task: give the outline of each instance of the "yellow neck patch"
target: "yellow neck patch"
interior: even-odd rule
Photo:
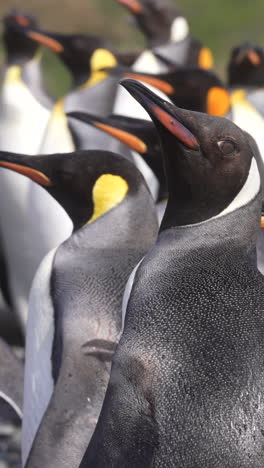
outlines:
[[[99,71],[105,68],[111,68],[117,66],[117,61],[114,55],[109,51],[105,49],[97,49],[93,54],[91,58],[91,76],[89,80],[82,86],[84,87],[93,86],[107,78],[108,73],[104,71]]]
[[[21,73],[22,71],[20,66],[16,65],[15,65],[8,68],[5,77],[5,83],[24,83],[22,82]]]
[[[91,218],[87,224],[91,223],[116,206],[123,201],[128,191],[128,183],[122,177],[110,174],[104,174],[98,178],[93,188],[92,195],[94,206],[94,210],[93,214]]]
[[[233,105],[242,104],[246,107],[252,108],[252,107],[246,100],[246,94],[245,90],[241,89],[237,89],[237,90],[232,92],[231,97],[231,104]]]

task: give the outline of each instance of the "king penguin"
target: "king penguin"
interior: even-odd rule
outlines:
[[[264,417],[263,405],[264,397],[264,316],[263,312],[264,280],[252,260],[261,214],[261,184],[250,137],[229,120],[180,109],[160,99],[141,84],[125,80],[124,85],[150,114],[160,136],[169,187],[169,200],[155,247],[148,252],[135,273],[124,299],[124,330],[114,358],[107,392],[97,426],[80,468],[132,467],[239,468],[262,468],[264,459],[263,433]]]
[[[34,157],[4,153],[0,153],[0,165],[26,175],[44,187],[61,205],[72,219],[74,230],[71,237],[45,257],[37,273],[31,290],[26,342],[26,361],[24,399],[23,438],[23,460],[27,467],[78,467],[86,447],[88,425],[91,436],[97,421],[109,376],[112,354],[118,341],[121,328],[122,298],[126,283],[132,270],[155,241],[158,227],[154,203],[141,175],[133,164],[121,156],[110,152],[84,151],[71,154],[46,155]],[[49,224],[49,212],[46,212],[46,223]]]
[[[5,151],[24,152],[34,155],[38,149],[48,121],[52,104],[48,96],[43,89],[38,46],[35,42],[21,34],[17,29],[20,24],[35,26],[35,18],[16,10],[4,17],[4,31],[3,38],[6,54],[6,64],[3,71],[3,76],[0,94],[0,149]],[[0,206],[1,215],[0,222],[0,228],[8,275],[10,296],[12,304],[22,324],[25,323],[27,312],[27,298],[32,279],[32,271],[25,270],[22,259],[25,252],[30,252],[31,247],[28,242],[27,235],[27,200],[29,181],[19,175],[0,170],[0,185],[1,189]]]
[[[231,88],[235,87],[248,88],[263,87],[264,83],[264,51],[262,47],[253,44],[249,42],[245,42],[240,45],[233,48],[231,54],[228,66],[228,83]]]
[[[149,71],[154,71],[163,66],[158,57],[155,57],[155,51],[160,55],[168,58],[178,65],[197,65],[208,70],[213,67],[213,57],[211,51],[190,35],[188,23],[186,19],[174,4],[166,0],[117,0],[117,2],[126,7],[133,15],[139,28],[146,38],[149,50],[143,52],[136,62],[134,67],[144,67],[145,72],[147,67],[154,67]]]
[[[71,220],[58,203],[54,200],[40,187],[17,174],[6,173],[2,175],[9,180],[12,176],[18,178],[24,190],[23,195],[19,195],[19,201],[17,201],[17,189],[11,188],[10,183],[7,188],[1,184],[3,194],[1,198],[1,208],[5,201],[4,209],[8,212],[8,224],[3,217],[3,226],[5,237],[3,235],[4,247],[8,246],[8,254],[7,258],[10,278],[12,296],[14,300],[15,306],[23,326],[25,326],[27,316],[28,298],[30,287],[37,268],[44,257],[51,249],[57,246],[71,234],[72,226]],[[83,80],[84,54],[86,59],[86,76],[89,77],[91,68],[89,59],[97,47],[102,45],[102,41],[93,37],[89,37],[82,41],[78,36],[72,36],[67,40],[63,38],[66,43],[63,48],[65,61],[73,62],[72,68],[76,70],[72,80]],[[60,142],[60,146],[57,150],[63,152],[71,152],[72,144],[67,126],[67,120],[64,116],[62,100],[47,115],[45,126],[46,151],[48,149],[47,134],[55,114],[55,130],[50,137],[56,136],[54,153],[56,149],[56,144]],[[22,40],[32,45],[35,51],[43,39],[39,32],[38,42],[32,32],[36,33],[37,29],[32,26],[18,29]],[[42,223],[45,212],[50,212],[50,224]],[[10,210],[10,200],[15,197],[15,217]],[[32,109],[31,120],[38,121],[38,116]],[[23,152],[22,144],[19,148],[9,148],[17,152]],[[53,38],[52,47],[58,46],[59,42]],[[33,152],[36,152],[42,144],[38,140],[38,145]],[[33,123],[30,135],[35,134]],[[27,34],[28,28],[32,33]],[[43,130],[42,141],[44,137],[44,128]],[[11,142],[15,139],[10,136]],[[28,152],[25,147],[24,152]],[[5,203],[8,198],[9,203]],[[43,152],[46,152],[44,147]]]

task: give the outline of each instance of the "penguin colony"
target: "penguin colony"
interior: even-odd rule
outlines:
[[[212,52],[191,35],[186,18],[170,0],[116,0],[132,14],[138,27],[146,38],[146,49],[134,53],[117,51],[106,39],[89,35],[63,34],[42,30],[33,15],[14,9],[3,18],[3,39],[6,55],[0,91],[0,267],[1,313],[25,340],[25,362],[20,361],[13,352],[10,333],[0,340],[0,400],[11,407],[22,423],[21,461],[24,468],[264,468],[264,235],[262,217],[264,166],[264,50],[247,41],[231,51],[226,84],[214,73]],[[62,98],[55,102],[44,88],[41,62],[42,46],[53,50],[72,74],[71,90]]]

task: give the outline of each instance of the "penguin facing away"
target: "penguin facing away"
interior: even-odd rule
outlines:
[[[156,245],[147,253],[136,272],[124,316],[124,330],[114,357],[109,385],[97,426],[80,467],[136,467],[261,468],[264,460],[263,431],[264,372],[263,368],[264,346],[264,319],[263,313],[264,281],[250,257],[255,247],[261,212],[260,178],[248,135],[228,120],[179,109],[160,99],[139,83],[127,80],[122,83],[151,115],[161,139],[169,187],[169,199]]]
[[[3,71],[3,77],[0,95],[0,149],[5,151],[24,152],[31,154],[35,154],[40,144],[50,114],[51,102],[43,90],[38,45],[30,39],[25,37],[17,29],[17,24],[22,22],[29,25],[35,25],[35,18],[16,10],[4,17],[4,29],[3,40],[6,52],[6,64]],[[26,251],[31,256],[31,247],[26,234],[28,225],[27,210],[27,198],[29,181],[19,175],[0,170],[0,184],[1,188],[0,207],[1,215],[0,224],[1,234],[7,266],[10,292],[12,304],[22,324],[25,324],[27,312],[27,302],[30,285],[37,265],[33,261],[32,270],[25,270],[22,260]]]
[[[45,257],[33,283],[30,299],[26,344],[26,361],[24,399],[23,438],[23,463],[28,467],[56,467],[63,464],[64,467],[78,467],[86,447],[88,426],[91,437],[98,418],[108,381],[112,355],[119,338],[121,324],[123,292],[130,273],[155,241],[158,227],[154,203],[141,175],[132,163],[117,154],[99,151],[71,153],[33,157],[4,153],[0,154],[1,166],[23,173],[43,186],[64,208],[72,219],[74,230],[71,237]],[[48,224],[49,212],[45,217]]]

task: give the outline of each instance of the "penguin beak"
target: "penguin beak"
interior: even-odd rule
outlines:
[[[158,97],[147,88],[141,84],[133,80],[123,80],[121,83],[127,90],[145,109],[149,114],[153,121],[157,121],[173,135],[186,147],[193,150],[199,150],[200,146],[198,141],[194,135],[188,130],[182,122],[184,119],[183,113],[187,112],[175,106],[172,106]]]
[[[248,59],[251,63],[252,65],[256,66],[260,65],[261,61],[260,57],[259,56],[256,51],[250,48],[245,51],[246,50],[241,51],[237,57],[236,57],[235,61],[237,65],[240,65],[244,60]]]
[[[30,156],[16,155],[12,153],[8,153],[0,152],[0,167],[6,168],[25,176],[42,186],[46,187],[52,185],[51,181],[44,173],[33,168],[23,163],[23,164],[19,163],[20,159],[30,158]]]
[[[144,141],[132,134],[108,124],[107,119],[103,120],[96,117],[96,119],[92,116],[88,114],[79,112],[71,112],[66,115],[91,125],[103,131],[108,134],[117,139],[121,142],[125,144],[133,150],[138,152],[142,154],[147,152],[147,146]]]
[[[61,35],[48,33],[43,31],[31,28],[30,29],[26,29],[24,30],[24,34],[31,39],[39,44],[44,46],[56,53],[61,53],[65,50],[60,36]]]
[[[23,27],[29,27],[31,23],[30,24],[30,20],[26,17],[20,14],[15,16],[15,20],[17,23],[19,25]]]
[[[141,13],[143,9],[143,7],[139,0],[117,0],[118,3],[128,8],[131,13],[136,14],[136,15]]]
[[[121,75],[121,77],[126,79],[126,78],[134,80],[141,81],[144,83],[148,84],[159,90],[165,94],[169,96],[174,95],[175,91],[174,87],[167,81],[162,79],[157,78],[154,76],[141,73],[138,73],[131,70],[128,70],[121,66],[118,66],[108,70],[111,75]]]

